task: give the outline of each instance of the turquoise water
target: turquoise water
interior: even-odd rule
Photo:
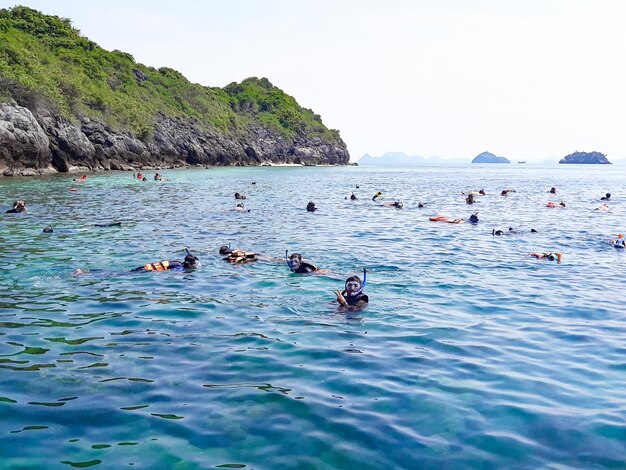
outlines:
[[[625,256],[606,242],[626,229],[626,169],[600,166],[463,166],[390,170],[359,168],[253,168],[167,171],[163,182],[137,182],[127,173],[93,175],[84,183],[73,183],[68,176],[0,180],[2,212],[16,199],[27,200],[29,214],[0,214],[0,423],[0,468],[136,467],[141,468],[359,468],[624,468],[626,460],[626,336],[624,274]],[[268,261],[241,266],[223,263],[216,250],[225,243],[279,259],[287,248],[334,273],[326,277],[291,274],[283,263]],[[333,291],[367,266],[369,307],[346,315],[335,307]],[[126,271],[149,262],[183,257],[187,245],[202,259],[198,271],[137,274]],[[456,225],[430,222],[428,216],[467,217],[478,209],[481,223]],[[404,200],[404,210],[376,207],[370,197],[380,189],[387,201]],[[529,251],[562,251],[562,264],[526,257]],[[469,207],[460,193],[485,187],[488,194]],[[235,192],[245,193],[248,213],[231,212]],[[512,226],[525,233],[493,238],[490,230]],[[606,191],[613,194],[609,212],[594,211]],[[93,223],[121,220],[123,227],[96,229]],[[549,200],[566,202],[566,209],[546,209]],[[303,210],[310,199],[320,208],[313,214]],[[504,187],[518,190],[507,197],[498,195]],[[57,233],[40,233],[50,223]],[[547,194],[551,185],[559,189],[557,196]],[[359,201],[344,200],[354,190]],[[78,267],[88,274],[71,275]]]

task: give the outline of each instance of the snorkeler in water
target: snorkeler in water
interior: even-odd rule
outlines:
[[[307,204],[306,209],[309,212],[313,212],[317,210],[317,208],[314,202],[312,201],[311,201]]]
[[[379,192],[376,192],[372,198],[372,201],[376,201],[381,198],[382,198],[382,192],[378,191]]]
[[[345,280],[345,290],[339,293],[338,289],[335,293],[338,302],[345,307],[351,306],[362,307],[368,304],[369,298],[363,291],[366,284],[366,279],[367,273],[365,269],[363,271],[363,283],[358,276],[352,276]]]
[[[65,235],[77,233],[89,230],[88,228],[63,228],[55,230],[51,224],[50,224],[44,228],[42,232],[48,234],[53,233],[57,233]],[[122,222],[112,222],[108,223],[97,223],[93,225],[98,228],[115,227],[121,227]]]
[[[299,274],[309,274],[326,275],[331,274],[331,271],[326,269],[321,269],[314,265],[308,262],[303,260],[302,256],[298,253],[293,253],[290,255],[288,254],[288,250],[285,250],[285,262],[292,272]],[[274,259],[269,259],[269,261],[274,261]]]
[[[476,212],[469,216],[469,222],[473,224],[477,224],[479,222],[478,213],[479,212]]]
[[[513,235],[521,233],[517,230],[509,226],[508,230],[494,229],[492,229],[492,236]],[[537,233],[537,229],[531,228],[530,233]]]
[[[27,210],[26,205],[24,201],[17,201],[13,203],[13,205],[12,209],[7,210],[6,213],[18,213],[27,212]]]
[[[396,201],[392,203],[385,203],[378,205],[381,207],[392,207],[398,209],[402,209],[403,207],[403,202],[399,201]]]
[[[546,259],[550,261],[555,261],[555,260],[559,263],[561,262],[562,254],[560,253],[552,253],[536,252],[532,252],[527,255],[538,259]]]
[[[199,259],[187,250],[187,254],[182,262],[178,260],[161,261],[147,264],[138,267],[131,270],[131,272],[141,272],[164,271],[186,271],[196,269],[199,265]]]
[[[437,216],[433,217],[428,218],[430,221],[439,222],[453,223],[454,224],[464,223],[464,219],[459,219],[451,218],[444,216]]]
[[[626,248],[626,242],[624,238],[623,234],[618,234],[618,238],[614,240],[610,240],[611,243],[615,248],[622,249]]]
[[[250,209],[246,209],[243,203],[238,203],[234,208],[230,209],[230,212],[236,211],[237,212],[250,212]]]
[[[292,272],[300,274],[308,273],[312,273],[318,271],[318,268],[314,265],[305,261],[303,261],[302,256],[298,253],[293,253],[290,255],[288,255],[288,249],[285,252],[285,261],[288,266]]]
[[[219,250],[219,254],[224,256],[224,260],[230,263],[245,263],[259,260],[256,253],[250,251],[246,251],[238,249],[231,249],[230,246],[222,245]]]

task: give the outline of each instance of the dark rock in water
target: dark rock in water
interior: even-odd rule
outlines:
[[[472,163],[511,163],[507,158],[497,156],[489,152],[484,152],[476,156],[472,161]]]
[[[577,151],[565,157],[558,162],[561,164],[612,164],[603,153],[594,151],[592,152],[579,152]]]

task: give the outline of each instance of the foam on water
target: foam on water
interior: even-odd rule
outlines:
[[[0,350],[0,458],[6,468],[69,466],[227,468],[622,468],[626,459],[626,360],[623,281],[626,256],[606,241],[625,230],[626,170],[601,166],[468,166],[386,170],[361,168],[255,168],[169,171],[164,182],[139,182],[122,173],[93,176],[79,185],[66,176],[0,180],[0,200],[8,209],[12,200],[26,199],[29,213],[0,217]],[[332,291],[368,266],[368,308],[346,315],[337,309]],[[187,245],[201,258],[202,267],[192,273],[128,273],[130,269],[156,260],[182,258]],[[282,260],[286,248],[333,272],[330,276],[299,276],[289,272]],[[239,267],[222,261],[216,250],[227,243],[276,259]],[[427,217],[438,215],[466,218],[479,210],[479,225],[432,223]],[[562,264],[527,257],[530,251],[564,252]],[[404,200],[404,210],[378,207],[370,198],[379,189],[387,202]],[[460,192],[484,188],[488,194],[469,207]],[[246,194],[246,213],[231,212],[235,191]],[[613,193],[609,212],[593,211],[606,191]],[[519,235],[492,237],[492,228],[519,229]],[[121,220],[122,227],[96,228],[93,224]],[[549,200],[568,203],[565,209],[546,209]],[[320,210],[308,214],[304,208],[313,199]],[[48,223],[56,228],[53,234],[40,233]],[[517,189],[507,197],[498,195],[503,188]],[[78,268],[90,272],[82,277],[71,275]],[[547,194],[551,185],[560,189],[557,195]],[[344,200],[353,190],[360,200]]]

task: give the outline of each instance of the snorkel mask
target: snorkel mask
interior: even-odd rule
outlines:
[[[230,241],[228,245],[229,246],[224,245],[220,247],[219,252],[220,255],[229,255],[231,252],[232,251]]]
[[[348,296],[353,297],[357,296],[362,293],[366,284],[367,278],[366,279],[367,273],[365,267],[363,270],[363,280],[362,284],[357,276],[349,277],[345,284],[345,290]]]
[[[184,259],[183,264],[183,266],[187,269],[194,269],[198,267],[200,265],[198,257],[197,257],[190,252],[188,248],[184,248],[187,254]]]
[[[294,271],[298,269],[301,264],[301,256],[296,253],[292,254],[291,257],[288,254],[288,250],[286,250],[285,253],[285,261],[291,271]]]

